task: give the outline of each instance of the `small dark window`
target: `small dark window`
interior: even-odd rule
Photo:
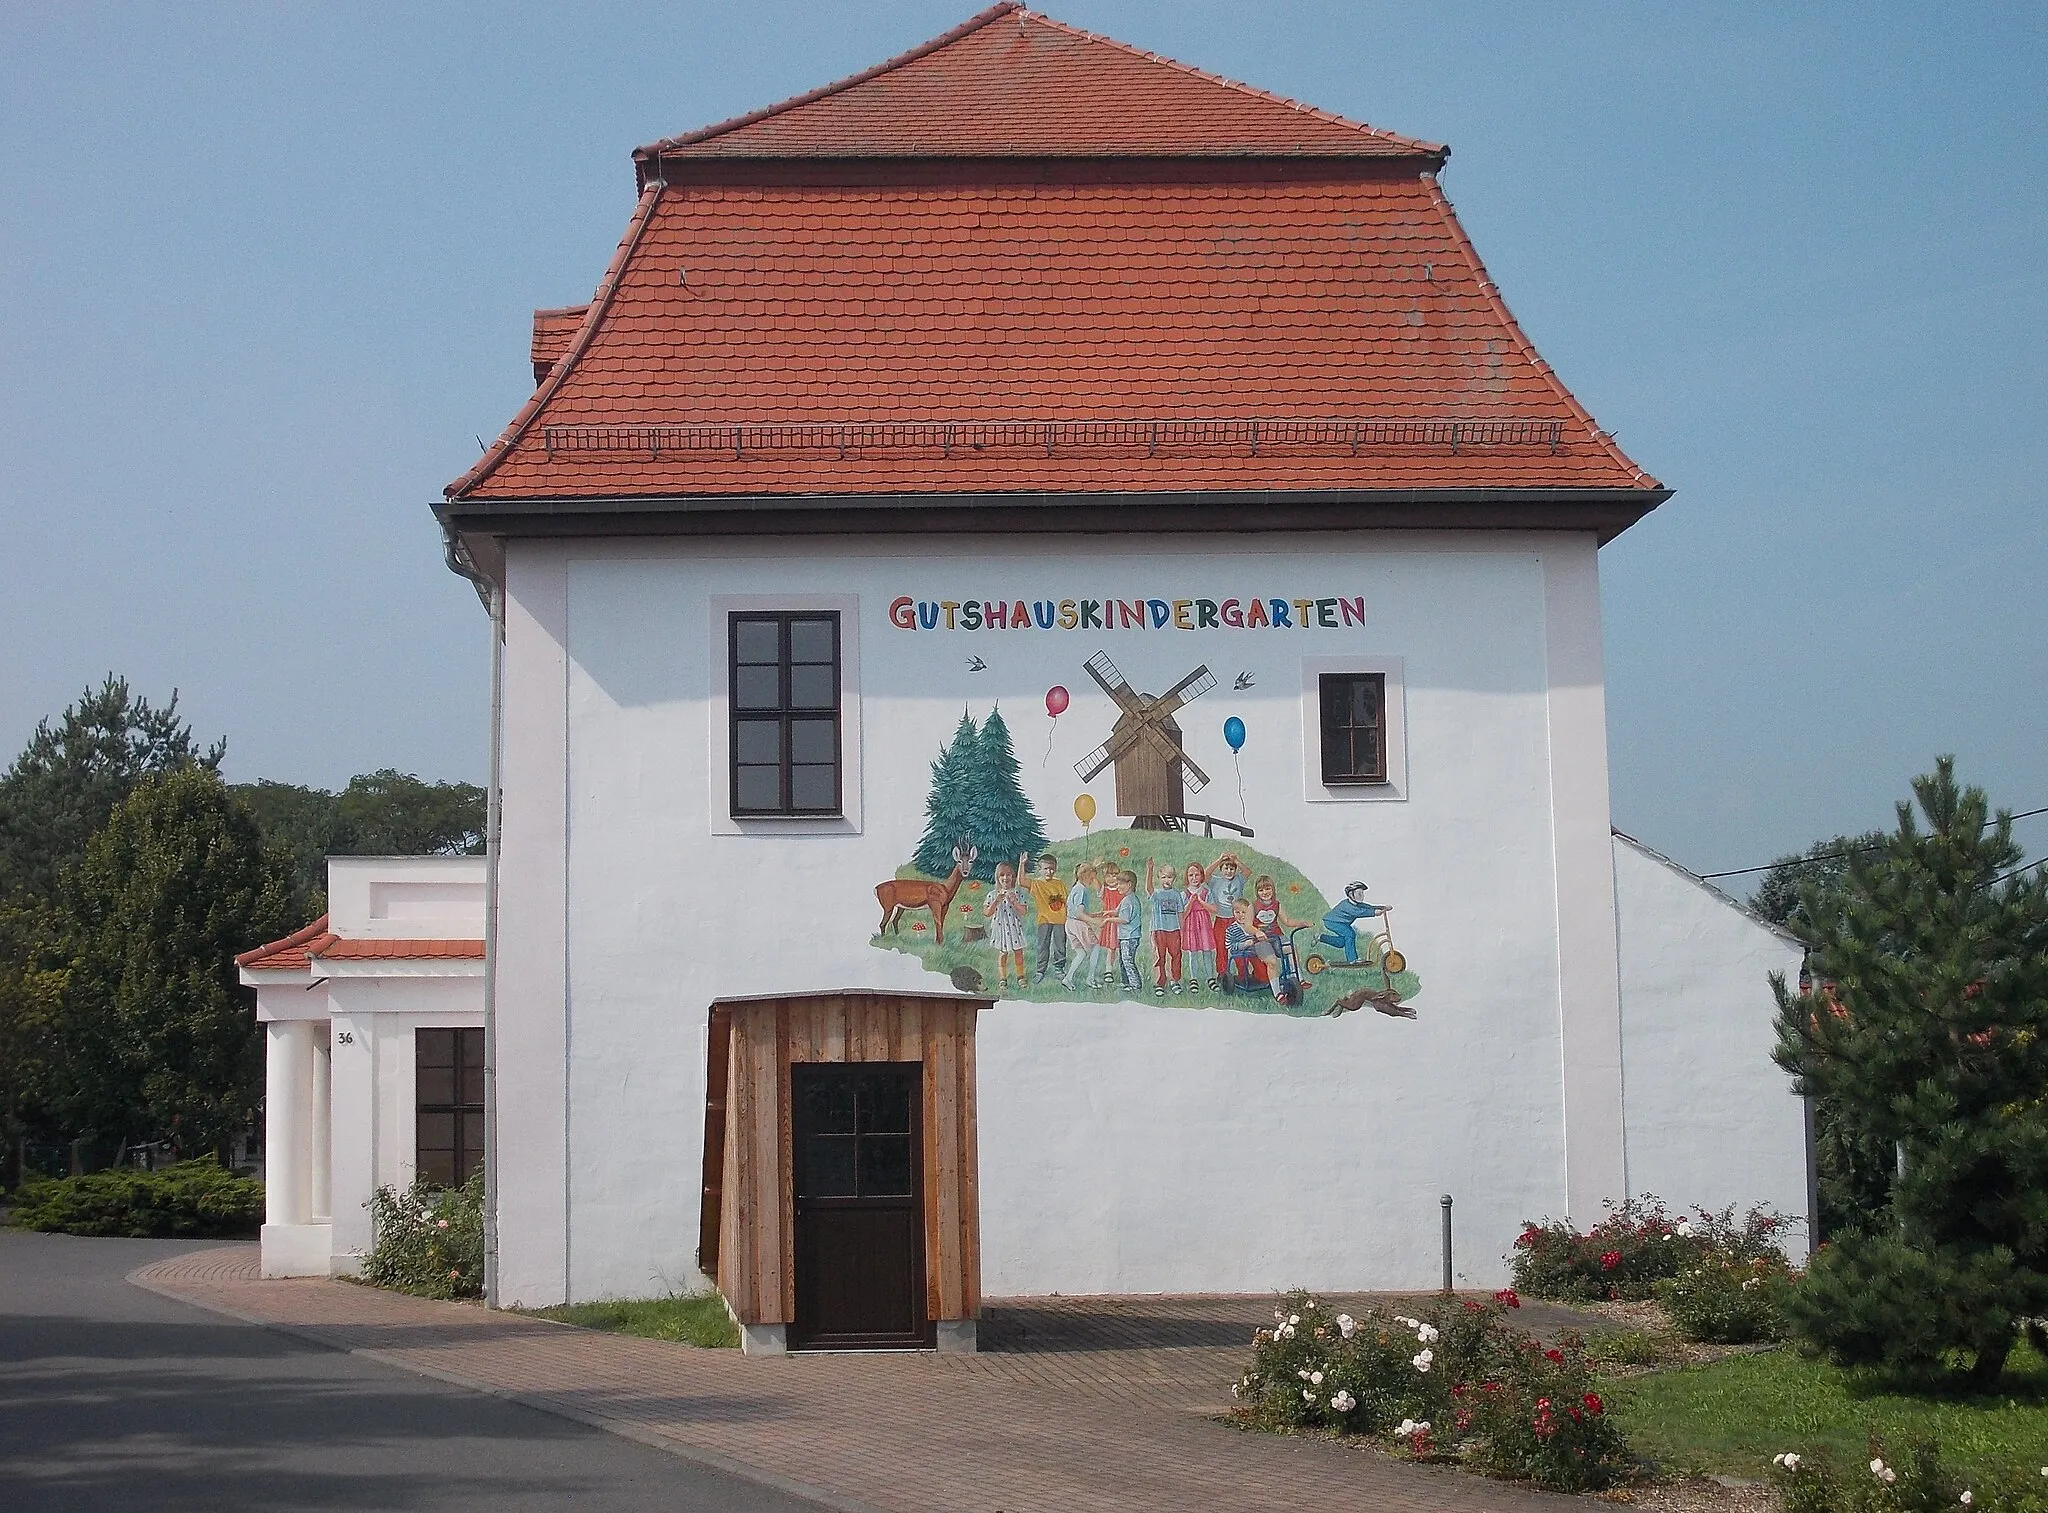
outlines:
[[[837,815],[841,809],[840,719],[840,621],[837,612],[735,613],[730,618],[731,809],[733,815]]]
[[[1320,674],[1319,689],[1322,781],[1329,786],[1387,782],[1385,727],[1385,674]]]
[[[416,1075],[416,1161],[418,1176],[433,1187],[459,1187],[480,1167],[484,1158],[484,1033],[483,1029],[420,1029],[415,1031]]]

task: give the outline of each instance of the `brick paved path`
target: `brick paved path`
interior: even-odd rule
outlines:
[[[336,1281],[259,1281],[253,1245],[184,1255],[138,1271],[132,1279],[149,1290],[590,1424],[845,1509],[899,1513],[1120,1513],[1302,1509],[1388,1513],[1555,1513],[1584,1505],[1448,1471],[1406,1465],[1363,1449],[1242,1432],[1213,1422],[1265,1307],[1261,1299],[1057,1299],[991,1303],[984,1324],[988,1349],[976,1355],[856,1354],[760,1358],[588,1331],[465,1305],[434,1303]]]

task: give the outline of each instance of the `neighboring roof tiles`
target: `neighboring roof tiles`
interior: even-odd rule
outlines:
[[[693,186],[648,190],[571,354],[451,497],[488,500],[618,496],[1383,489],[1654,489],[1659,486],[1600,432],[1518,330],[1433,178],[1419,174],[1286,180]],[[831,439],[761,451],[662,448],[615,428],[653,425],[1230,420],[1556,423],[1523,442],[1386,444],[1063,447],[838,446]]]
[[[261,971],[303,971],[308,969],[312,950],[336,939],[328,929],[328,916],[324,914],[313,922],[280,939],[239,954],[234,959],[238,966]]]
[[[235,956],[236,965],[249,970],[269,972],[300,972],[314,969],[321,961],[471,959],[482,959],[486,953],[482,939],[380,939],[344,938],[331,933],[328,916],[324,915],[312,923],[281,939]]]
[[[571,307],[534,310],[530,355],[537,384],[543,381],[556,362],[568,353],[588,313],[589,306],[585,304]]]
[[[388,959],[422,960],[431,959],[484,959],[485,943],[480,939],[378,939],[348,938],[335,940],[315,953],[316,960],[365,960]]]
[[[1013,4],[998,5],[929,43],[859,74],[756,112],[640,149],[640,161],[719,157],[1128,156],[1331,156],[1424,158],[1440,165],[1446,148],[1380,130],[1069,27]]]

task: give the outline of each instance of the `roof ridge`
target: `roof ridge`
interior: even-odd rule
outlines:
[[[832,96],[895,70],[954,43],[1013,12],[1029,14],[1019,0],[1002,0],[929,40],[860,71],[767,106],[637,148],[633,155],[636,162],[658,157],[664,151],[708,140]]]
[[[570,346],[481,459],[443,491],[450,500],[482,483],[501,465],[575,367],[593,339],[617,291],[625,269],[650,222],[664,186],[652,180],[642,190],[633,217],[590,301],[582,325]]]
[[[1020,14],[1069,35],[1110,46],[1137,57],[1269,103],[1281,105],[1338,126],[1353,129],[1388,142],[1411,148],[1419,155],[1449,158],[1450,147],[1395,133],[1277,93],[1197,67],[1104,34],[1089,31],[1017,3],[1014,7]]]
[[[1515,318],[1434,174],[1420,175],[1449,232],[1471,264],[1481,293],[1532,369],[1588,431],[1610,459],[1633,474],[1641,488],[1660,489],[1664,486],[1620,449],[1612,434],[1604,430],[1536,349]]]

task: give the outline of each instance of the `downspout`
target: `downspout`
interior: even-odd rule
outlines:
[[[477,570],[455,529],[444,524],[444,556],[449,569],[472,583],[489,614],[491,629],[491,677],[487,789],[483,1007],[484,1039],[485,1185],[483,1212],[485,1303],[491,1308],[499,1305],[498,1271],[498,1109],[496,1095],[497,1032],[495,1007],[498,951],[498,872],[502,821],[501,788],[505,613],[503,588]]]

